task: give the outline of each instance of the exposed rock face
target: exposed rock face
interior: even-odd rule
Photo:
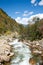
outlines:
[[[11,52],[11,47],[8,43],[7,45],[7,42],[3,40],[1,40],[0,43],[0,63],[4,61],[7,62],[10,60],[11,56],[15,55],[14,54],[14,53]],[[2,41],[4,42],[2,43],[1,44]],[[5,42],[6,42],[6,43],[5,44]]]
[[[29,41],[26,43],[25,44],[29,46],[33,54],[38,54],[42,56],[43,56],[43,38],[42,40],[34,41],[33,42]]]
[[[43,39],[40,40],[37,40],[37,41],[31,41],[29,40],[29,41],[28,40],[26,42],[24,41],[24,43],[31,48],[30,48],[33,58],[35,58],[35,60],[32,59],[30,59],[30,64],[35,65],[33,64],[36,59],[37,62],[39,62],[39,65],[43,65]],[[26,43],[27,42],[27,43]],[[37,60],[38,60],[38,61]],[[41,61],[41,62],[40,62]]]

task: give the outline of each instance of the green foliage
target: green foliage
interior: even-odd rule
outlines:
[[[0,34],[3,34],[7,32],[8,31],[18,31],[19,25],[18,23],[6,14],[6,12],[4,12],[1,8],[0,10]]]
[[[19,33],[19,38],[22,39],[27,39],[32,41],[35,40],[43,38],[43,19],[40,20],[38,17],[34,18],[33,19],[33,23],[35,20],[35,23],[30,25],[29,23],[27,26],[25,26],[21,24],[19,24],[13,19],[6,14],[6,12],[4,12],[1,8],[0,10],[0,34],[5,34],[3,33],[10,34],[10,32],[15,32],[15,31]]]
[[[43,38],[43,20],[41,19],[40,21],[39,18],[37,18],[36,20],[35,18],[35,23],[31,25],[28,24],[28,25],[24,27],[22,26],[20,26],[20,30],[18,31],[20,31],[21,39],[27,39],[33,41],[33,40],[37,40]]]

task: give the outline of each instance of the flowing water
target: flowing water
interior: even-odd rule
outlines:
[[[18,42],[18,39],[17,39],[12,42],[11,43],[13,46],[14,57],[13,58],[11,61],[11,64],[9,65],[30,65],[29,62],[30,56],[31,58],[31,53],[29,49],[29,47],[24,44],[22,43],[24,42]]]
[[[12,40],[14,41],[9,44],[13,46],[14,57],[13,55],[13,57],[11,61],[11,62],[6,63],[3,65],[31,65],[29,64],[29,60],[31,57],[31,52],[28,46],[23,43],[24,42],[19,42],[17,38],[16,40]]]

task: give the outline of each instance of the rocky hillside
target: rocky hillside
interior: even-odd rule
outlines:
[[[3,34],[7,32],[7,33],[12,32],[16,33],[15,32],[19,33],[19,38],[22,39],[27,39],[31,40],[42,39],[43,37],[43,19],[37,18],[39,17],[34,17],[32,18],[32,22],[35,22],[31,24],[29,24],[25,26],[16,22],[16,21],[6,14],[6,12],[4,12],[1,8],[0,10],[0,34]]]
[[[34,16],[32,22],[35,22],[31,24],[27,24],[29,25],[23,27],[22,25],[21,27],[21,31],[20,32],[22,40],[23,39],[27,39],[32,41],[35,40],[42,39],[43,37],[43,19],[42,19],[35,17],[34,19]]]
[[[19,26],[17,22],[9,16],[5,13],[7,12],[4,12],[0,7],[0,34],[6,33],[8,31],[18,31],[18,26]]]

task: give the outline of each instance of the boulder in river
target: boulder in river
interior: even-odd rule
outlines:
[[[36,61],[32,58],[30,58],[29,63],[32,65],[36,65]]]

